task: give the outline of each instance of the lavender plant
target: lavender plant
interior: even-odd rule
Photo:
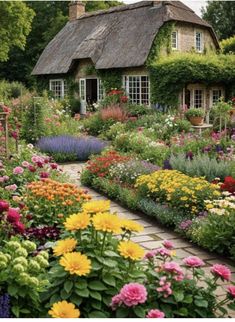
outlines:
[[[92,137],[84,137],[62,136],[54,136],[50,137],[44,137],[39,140],[37,144],[39,150],[50,155],[54,157],[57,162],[70,161],[85,161],[93,154],[98,154],[107,146],[106,142],[96,138]]]
[[[9,318],[11,317],[10,310],[10,296],[6,293],[0,296],[0,318]]]

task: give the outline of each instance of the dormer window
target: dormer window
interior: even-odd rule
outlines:
[[[172,50],[177,50],[178,48],[178,33],[177,31],[173,31],[171,35],[171,44]]]
[[[196,31],[195,34],[195,48],[197,52],[202,52],[203,50],[203,36],[202,32]]]

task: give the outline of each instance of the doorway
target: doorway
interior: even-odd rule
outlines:
[[[97,83],[97,79],[86,79],[86,101],[88,106],[90,106],[97,102],[98,98]]]

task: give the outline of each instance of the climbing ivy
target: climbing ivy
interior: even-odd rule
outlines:
[[[106,93],[110,91],[113,88],[121,89],[122,85],[122,70],[120,69],[110,69],[104,70],[97,70],[97,74],[99,78],[100,77]]]

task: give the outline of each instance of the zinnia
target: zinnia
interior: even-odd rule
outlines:
[[[92,218],[93,224],[96,230],[105,232],[114,233],[118,234],[121,233],[121,223],[119,218],[115,215],[108,213],[98,213]]]
[[[218,264],[214,264],[211,269],[211,272],[214,276],[219,277],[223,280],[228,280],[226,281],[230,280],[231,276],[231,272],[229,268],[224,265]]]
[[[127,230],[133,232],[139,232],[143,231],[143,226],[139,224],[138,223],[131,220],[125,219],[124,218],[121,222],[121,225],[122,229]]]
[[[90,223],[90,215],[86,213],[77,213],[79,214],[74,214],[68,217],[64,223],[65,229],[69,231],[73,231],[87,228]]]
[[[53,249],[53,251],[56,256],[60,256],[66,253],[72,252],[75,248],[77,244],[77,241],[75,239],[71,238],[66,238],[68,239],[62,240],[57,241],[56,245]]]
[[[198,257],[196,256],[190,256],[184,259],[183,260],[183,261],[186,266],[193,267],[200,267],[206,264]]]
[[[174,248],[174,244],[170,241],[169,240],[165,240],[163,243],[163,246],[168,249],[170,249]]]
[[[163,266],[164,270],[171,273],[175,273],[181,275],[183,274],[183,270],[180,267],[178,263],[172,261],[170,262],[166,262]]]
[[[82,209],[87,212],[90,213],[106,212],[109,211],[110,207],[110,200],[97,200],[93,201],[87,202],[82,205]]]
[[[75,274],[79,276],[84,276],[90,273],[91,269],[91,262],[87,257],[87,256],[82,254],[79,252],[73,252],[71,253],[67,253],[63,255],[60,260],[60,265],[64,267],[65,271],[69,271],[70,274]]]
[[[18,175],[18,174],[22,174],[24,171],[24,169],[22,167],[18,166],[19,167],[15,167],[13,170],[13,174]]]
[[[75,305],[64,300],[53,304],[52,308],[50,309],[48,313],[54,318],[79,318],[80,316],[80,311],[77,309],[75,309]]]
[[[227,290],[229,294],[232,298],[235,298],[235,286],[231,285],[227,287]]]
[[[122,301],[126,306],[130,307],[135,306],[139,304],[145,303],[145,302],[147,299],[147,292],[146,287],[138,283],[130,283],[125,285],[124,285],[122,289],[120,291],[120,296]]]
[[[151,310],[150,310],[146,316],[146,318],[164,318],[165,316],[164,312],[161,311],[157,309],[153,309]]]
[[[121,241],[118,246],[118,249],[121,255],[125,258],[135,260],[139,260],[143,258],[144,254],[144,249],[137,244],[131,241]]]

